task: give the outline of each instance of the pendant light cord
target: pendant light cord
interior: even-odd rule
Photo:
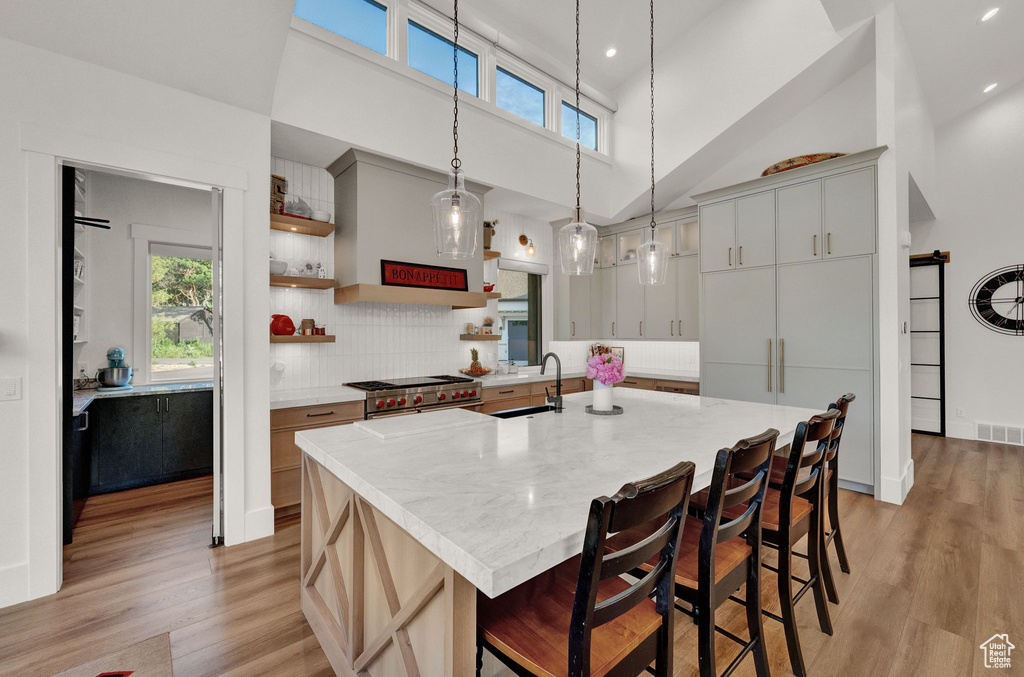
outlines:
[[[453,97],[454,105],[454,114],[453,131],[454,153],[451,163],[453,170],[458,171],[461,166],[461,161],[458,156],[458,141],[459,137],[458,128],[459,101],[458,72],[458,44],[459,30],[458,7],[458,0],[454,0],[454,47],[453,51],[454,55],[454,93]]]
[[[581,204],[580,186],[581,166],[581,156],[580,145],[581,131],[580,108],[580,13],[580,0],[576,0],[576,69],[575,92],[576,136],[576,207],[580,210]]]
[[[656,231],[655,212],[655,64],[654,60],[655,48],[655,27],[654,0],[650,0],[650,100],[651,110],[650,114],[651,126],[651,216],[652,242]]]

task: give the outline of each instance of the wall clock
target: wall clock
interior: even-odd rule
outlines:
[[[994,331],[1009,335],[1024,336],[1024,264],[1013,266],[1009,266],[993,271],[982,278],[973,288],[969,297],[969,304],[974,317],[984,326]]]

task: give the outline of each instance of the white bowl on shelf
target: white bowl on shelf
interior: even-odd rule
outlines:
[[[316,210],[312,212],[312,219],[325,222],[330,222],[331,215],[329,212]]]
[[[269,262],[270,275],[285,275],[288,269],[288,265],[287,261],[271,259]]]

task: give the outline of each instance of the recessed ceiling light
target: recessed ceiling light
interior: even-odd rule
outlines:
[[[998,83],[993,83],[984,88],[983,93],[988,93],[995,89],[998,85]]]
[[[980,21],[985,22],[989,20],[995,16],[999,11],[999,7],[995,7],[986,12],[982,17]]]
[[[613,48],[609,48],[606,52],[606,57],[611,57],[615,56],[617,52],[616,48],[612,47]]]

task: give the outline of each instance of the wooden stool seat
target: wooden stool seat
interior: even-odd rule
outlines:
[[[687,516],[683,530],[676,566],[675,583],[695,590],[698,586],[698,558],[702,521],[691,516]],[[720,581],[751,556],[751,549],[742,537],[737,536],[717,545],[715,552],[715,566],[716,582]],[[606,541],[606,549],[614,553],[621,548],[652,532],[655,526],[642,525],[627,532],[622,532]],[[658,562],[656,557],[639,567],[648,572]],[[698,494],[694,494],[690,500],[696,501]],[[739,508],[737,515],[743,514],[743,508]]]
[[[769,488],[765,494],[762,505],[762,528],[772,531],[779,531],[781,505],[780,504],[781,496],[780,491]],[[792,524],[797,524],[812,513],[813,506],[808,500],[794,496],[791,517]],[[691,498],[690,505],[701,512],[705,509],[709,491],[706,489],[694,494]],[[743,514],[746,504],[740,504],[723,510],[723,516],[728,519],[733,519]],[[680,553],[681,558],[685,550]]]
[[[488,642],[517,663],[537,675],[560,677],[568,675],[568,636],[579,572],[581,556],[575,557],[493,599],[478,592],[477,611],[479,632]],[[626,613],[593,630],[591,669],[594,676],[605,675],[642,642],[657,631],[662,621],[652,600],[646,599]],[[629,588],[629,584],[620,577],[600,581],[596,600],[602,601]]]

